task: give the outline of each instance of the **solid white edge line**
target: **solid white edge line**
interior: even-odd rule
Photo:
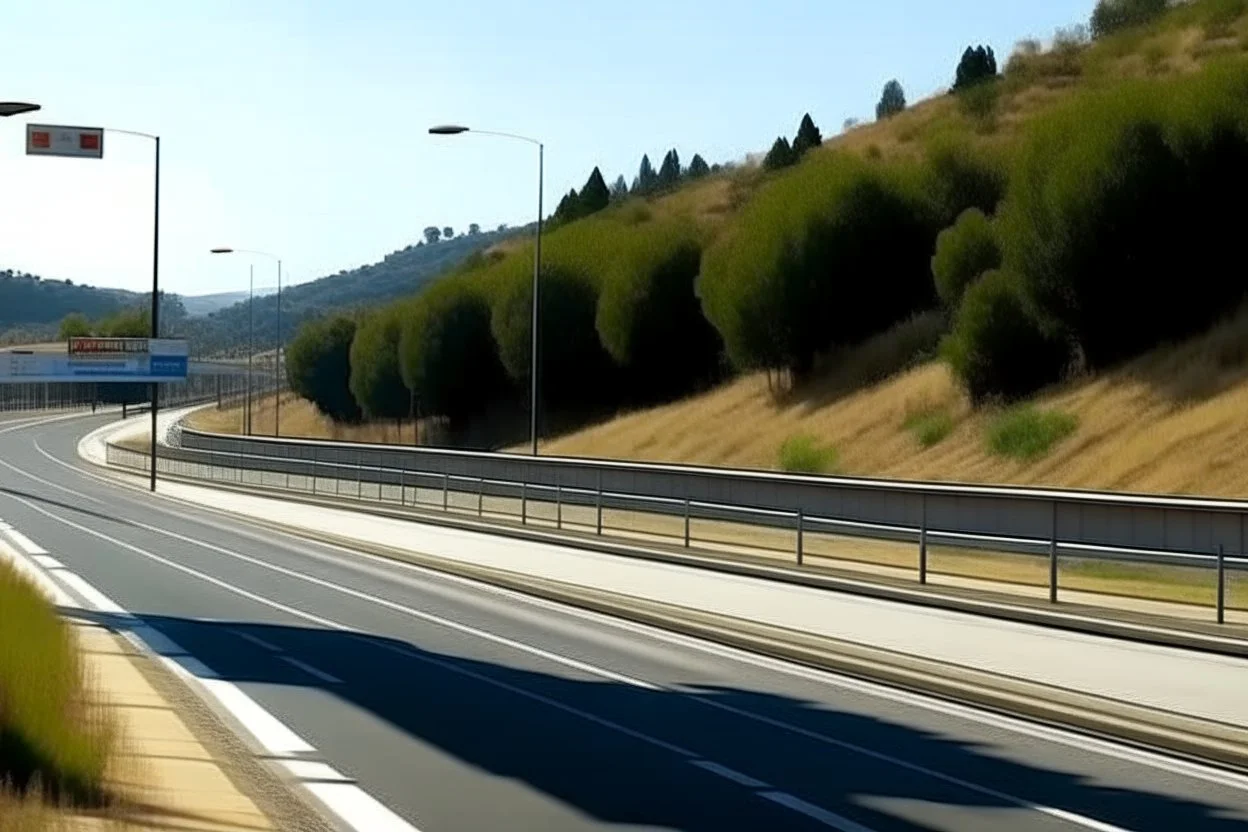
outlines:
[[[35,587],[49,602],[58,607],[68,609],[81,609],[82,605],[57,584],[44,572],[36,567],[12,546],[0,538],[0,558],[6,562],[20,575],[32,583]]]
[[[1,532],[13,543],[27,555],[48,555],[47,550],[44,549],[18,530],[10,526]]]
[[[91,607],[100,612],[123,615],[129,614],[118,604],[74,572],[66,570],[57,570],[55,577],[71,590],[84,599]]]
[[[280,763],[290,774],[301,780],[308,780],[331,781],[347,783],[356,782],[351,778],[342,774],[327,763],[309,760],[284,760]]]
[[[353,827],[361,832],[421,832],[359,787],[351,783],[304,782],[303,786],[339,817],[347,820]]]
[[[46,569],[51,570],[61,569],[65,568],[63,564],[54,557],[47,554],[35,554],[33,557],[37,564]]]
[[[271,755],[286,756],[314,752],[315,748],[232,683],[218,679],[200,679],[202,683],[212,694]]]

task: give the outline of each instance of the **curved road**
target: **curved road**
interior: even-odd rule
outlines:
[[[32,425],[0,420],[0,519],[243,691],[316,749],[316,758],[327,761],[421,832],[461,830],[866,830],[1233,830],[1248,825],[1248,778],[767,660],[276,533],[110,484],[75,457],[78,438],[115,417],[87,417]]]

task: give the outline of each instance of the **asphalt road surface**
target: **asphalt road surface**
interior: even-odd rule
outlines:
[[[421,832],[461,830],[868,830],[1227,830],[1248,828],[1248,778],[751,656],[283,535],[109,484],[76,458],[77,439],[113,417],[90,417],[30,426],[0,425],[0,519],[244,691],[343,772]]]

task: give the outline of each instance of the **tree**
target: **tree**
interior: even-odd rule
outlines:
[[[612,201],[621,201],[629,196],[629,186],[624,176],[620,175],[610,188],[610,197]]]
[[[1167,0],[1099,0],[1092,15],[1090,24],[1093,36],[1099,39],[1120,30],[1149,22],[1164,13],[1170,4]]]
[[[636,193],[644,195],[649,194],[657,186],[658,178],[647,155],[643,155],[638,174],[632,190]]]
[[[496,233],[502,234],[508,231],[509,225],[505,223],[501,223],[497,228]]]
[[[764,159],[763,166],[766,170],[774,171],[792,165],[796,160],[793,150],[786,138],[782,136],[778,137]]]
[[[68,341],[70,338],[81,337],[91,336],[91,327],[87,318],[80,313],[75,312],[68,315],[61,321],[59,328],[59,339]]]
[[[442,229],[442,235],[444,239],[449,240],[454,239],[454,232],[453,227],[447,226]]]
[[[572,189],[560,201],[553,215],[553,221],[560,223],[572,222],[582,216],[582,205],[580,196],[576,189]]]
[[[991,221],[979,208],[970,208],[961,215],[955,224],[945,230],[937,237],[935,254],[932,259],[932,271],[938,295],[948,309],[957,309],[967,288],[987,272],[1000,267],[1002,256]]]
[[[436,244],[441,239],[442,232],[438,227],[430,226],[425,228],[423,233],[427,243],[432,244]]]
[[[961,91],[986,81],[996,78],[998,69],[995,55],[991,47],[980,46],[973,48],[967,47],[957,67],[955,82],[953,87],[954,91]]]
[[[662,188],[668,188],[678,183],[681,175],[681,165],[678,153],[675,149],[671,149],[665,156],[658,174],[658,186]]]
[[[823,140],[821,133],[807,112],[801,121],[792,146],[795,157],[799,159],[812,149],[821,145]]]
[[[351,422],[360,420],[361,411],[350,389],[350,349],[356,330],[356,322],[350,317],[340,315],[333,317],[310,321],[304,324],[286,349],[286,371],[290,386],[297,394],[313,403],[320,412],[336,421]]]
[[[612,196],[597,165],[592,171],[581,191],[580,200],[580,216],[587,216],[608,207]]]
[[[468,234],[471,236],[478,236],[481,232],[481,228],[479,224],[474,222],[469,225]]]
[[[711,170],[701,155],[696,153],[690,163],[687,173],[688,178],[695,180],[705,177],[711,173]]]
[[[877,105],[876,112],[877,121],[893,117],[906,109],[906,98],[900,82],[895,79],[889,81],[884,87],[880,101]]]
[[[350,346],[349,357],[350,368],[349,387],[354,398],[365,416],[371,419],[401,419],[410,413],[410,395],[400,372],[398,349],[402,325],[402,305],[396,304],[371,314],[359,324]]]

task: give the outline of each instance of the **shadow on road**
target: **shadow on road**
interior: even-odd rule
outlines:
[[[1024,817],[1046,829],[1060,826],[1034,812],[1025,814],[1006,794],[1134,830],[1239,830],[1243,821],[1226,818],[1218,806],[1184,800],[1152,791],[1110,788],[1035,761],[1021,762],[993,749],[850,710],[734,687],[658,690],[595,678],[573,671],[551,673],[431,651],[403,641],[331,630],[147,616],[143,618],[229,681],[320,688],[470,766],[526,785],[602,822],[697,832],[730,829],[827,829],[800,813],[782,810],[759,795],[772,787],[736,783],[691,764],[693,759],[710,760],[879,830],[926,828],[960,829],[968,819],[1005,829],[1025,826]],[[299,726],[313,743],[352,726],[315,723]],[[980,792],[924,772],[932,770],[985,788]],[[280,657],[294,658],[338,680],[317,677]],[[93,614],[91,618],[124,630],[134,622]],[[393,752],[395,746],[371,748],[365,739],[361,754]],[[905,760],[914,767],[897,766],[879,755]]]

